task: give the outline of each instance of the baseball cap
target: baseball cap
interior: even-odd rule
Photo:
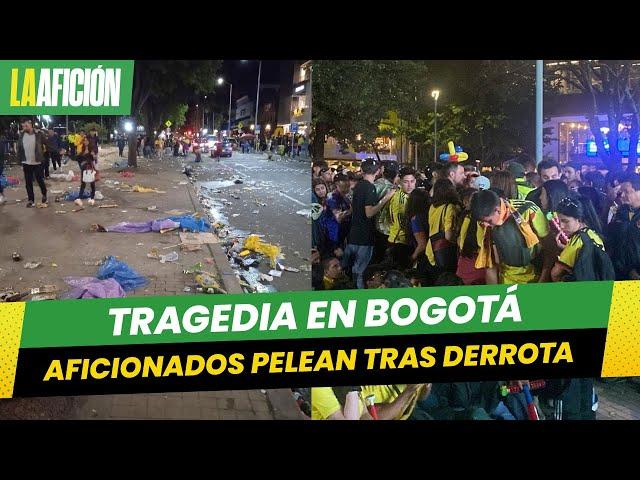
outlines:
[[[520,163],[516,161],[512,161],[508,163],[507,167],[507,171],[508,171],[513,174],[515,178],[517,178],[525,176],[525,170],[524,166]]]
[[[490,179],[485,176],[483,176],[473,177],[471,183],[473,187],[478,189],[481,190],[488,190],[490,187]]]

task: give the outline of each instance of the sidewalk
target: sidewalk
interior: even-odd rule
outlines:
[[[85,199],[83,211],[73,212],[77,207],[71,202],[54,203],[54,198],[68,191],[78,191],[80,182],[47,181],[49,208],[25,208],[26,196],[21,168],[14,165],[5,167],[5,174],[21,178],[21,184],[15,188],[5,188],[6,204],[0,207],[0,237],[3,245],[0,260],[0,290],[10,289],[21,292],[44,285],[57,285],[60,294],[69,289],[62,279],[66,276],[95,276],[99,266],[92,265],[108,255],[114,255],[150,280],[146,286],[128,293],[127,296],[176,295],[192,295],[196,293],[193,274],[184,274],[183,270],[199,262],[203,263],[209,272],[214,274],[229,293],[242,293],[236,277],[230,270],[226,257],[219,245],[203,245],[201,251],[192,252],[180,251],[178,232],[132,234],[92,232],[90,226],[97,223],[105,226],[124,221],[139,222],[168,217],[169,210],[181,210],[191,214],[199,211],[199,205],[191,184],[182,172],[181,161],[170,156],[161,161],[138,158],[138,167],[133,178],[123,178],[112,164],[117,161],[126,166],[126,157],[118,159],[116,148],[108,147],[101,151],[98,166],[102,177],[95,186],[105,197],[90,207]],[[204,419],[247,418],[288,418],[297,413],[291,392],[274,390],[265,395],[257,391],[207,392],[95,396],[67,398],[16,399],[0,402],[0,418],[200,418]],[[154,246],[162,256],[174,251],[180,256],[177,261],[163,264],[146,256]],[[118,190],[122,183],[156,189],[167,193],[137,193]],[[77,162],[70,161],[62,170],[78,172]],[[36,269],[24,269],[26,262],[41,262]],[[11,252],[20,252],[21,262],[12,261]],[[34,184],[36,200],[40,199],[38,186]],[[117,208],[97,208],[109,204],[117,204]],[[213,264],[205,264],[205,258],[212,258]],[[156,211],[147,211],[154,206]]]

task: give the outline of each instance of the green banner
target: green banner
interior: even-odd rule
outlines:
[[[61,115],[130,115],[134,67],[134,60],[0,60],[0,115],[39,115],[46,114]]]
[[[614,282],[582,282],[578,283],[486,286],[276,293],[265,295],[213,295],[29,302],[26,306],[20,348],[174,343],[249,340],[319,338],[428,334],[607,328]]]

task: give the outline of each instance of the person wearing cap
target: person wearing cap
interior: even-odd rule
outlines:
[[[386,204],[396,191],[391,188],[382,199],[378,199],[374,183],[376,176],[380,169],[380,162],[373,159],[365,159],[361,165],[363,179],[359,181],[353,192],[351,226],[345,251],[342,260],[343,270],[351,270],[354,281],[359,289],[365,288],[363,274],[372,257],[375,240],[375,216]]]
[[[489,178],[485,176],[476,176],[471,179],[471,185],[470,183],[471,188],[473,188],[477,190],[488,190],[491,186],[491,184]]]
[[[525,168],[520,162],[512,161],[507,164],[507,169],[513,176],[515,180],[517,189],[518,199],[524,200],[530,192],[534,190],[534,187],[529,184],[526,179],[526,173]]]

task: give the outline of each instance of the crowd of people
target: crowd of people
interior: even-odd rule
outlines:
[[[95,183],[97,172],[96,165],[98,161],[99,143],[97,130],[92,130],[87,133],[83,130],[67,136],[63,139],[52,129],[47,129],[35,127],[31,119],[22,119],[20,123],[21,130],[15,142],[15,153],[19,162],[22,166],[24,177],[24,183],[27,193],[27,208],[39,207],[44,208],[48,207],[48,197],[45,179],[50,178],[51,171],[62,170],[64,156],[66,162],[68,158],[78,162],[80,170],[80,193],[79,204],[81,204],[81,198],[87,185],[91,187],[90,203],[93,204],[95,192]],[[41,196],[41,202],[37,204],[33,185],[34,181],[38,184]],[[5,161],[3,149],[0,159],[0,175],[1,177]],[[0,204],[5,202],[1,184],[0,186]]]
[[[365,159],[357,170],[329,167],[326,162],[314,162],[312,169],[312,235],[313,289],[318,290],[412,287],[640,279],[640,175],[632,171],[611,172],[576,163],[560,164],[546,159],[539,163],[520,157],[505,162],[484,175],[474,166],[451,162],[434,163],[421,171],[389,161]],[[444,402],[456,411],[477,407],[482,392],[496,392],[495,382],[402,386],[413,390],[414,409],[420,410],[420,395],[438,398],[422,410],[432,416]],[[570,418],[595,418],[593,379],[566,380],[562,390],[565,409],[564,416]],[[343,402],[329,390],[314,389],[320,404],[331,406],[316,412],[321,419],[344,414]],[[402,390],[395,396],[384,395],[379,399],[384,405],[400,397]],[[501,417],[488,406],[489,417]],[[467,390],[477,392],[470,396],[459,393]],[[462,395],[467,403],[455,400]],[[518,417],[510,406],[510,415]],[[494,385],[486,391],[486,383]]]

